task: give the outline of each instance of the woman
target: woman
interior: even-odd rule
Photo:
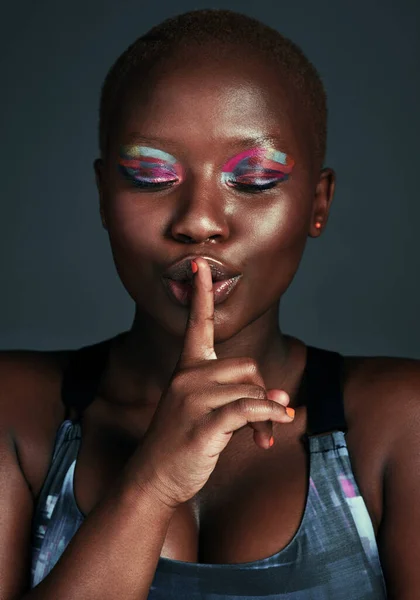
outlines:
[[[418,543],[420,486],[415,467],[420,458],[419,417],[420,369],[415,359],[344,357],[336,352],[317,349],[281,332],[278,322],[280,300],[296,273],[308,237],[319,237],[326,225],[334,191],[334,172],[323,167],[326,133],[326,97],[316,70],[293,43],[257,21],[229,11],[195,11],[163,22],[129,47],[113,66],[103,86],[100,113],[100,157],[94,162],[102,222],[108,233],[117,270],[137,309],[131,330],[75,352],[2,352],[0,569],[3,599],[146,599],[250,598],[325,599],[415,598],[420,592]]]

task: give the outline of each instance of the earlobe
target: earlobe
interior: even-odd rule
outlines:
[[[104,205],[103,182],[103,160],[99,158],[94,161],[94,165],[95,179],[99,197],[100,216],[101,218],[102,224],[105,230],[107,230],[107,226],[104,213]]]
[[[309,232],[308,235],[311,237],[319,237],[327,224],[329,213],[334,194],[336,177],[334,171],[330,168],[323,168],[316,186],[313,204],[313,208]]]

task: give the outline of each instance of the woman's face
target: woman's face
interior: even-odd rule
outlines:
[[[314,223],[319,219],[325,224],[333,190],[333,174],[330,170],[320,173],[313,156],[313,144],[306,130],[307,119],[277,70],[260,59],[230,54],[221,61],[198,49],[187,56],[180,53],[155,69],[152,78],[142,82],[140,92],[133,88],[125,102],[104,163],[98,159],[95,163],[103,223],[108,231],[116,267],[123,284],[140,310],[148,314],[173,335],[183,336],[189,309],[170,300],[162,280],[163,272],[172,264],[189,255],[209,256],[226,263],[243,274],[235,292],[215,308],[215,341],[229,338],[271,309],[278,309],[279,300],[290,284],[298,267],[308,235],[319,235]]]

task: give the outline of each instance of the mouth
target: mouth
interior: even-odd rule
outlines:
[[[199,256],[190,255],[169,266],[163,274],[163,281],[166,289],[171,299],[178,305],[188,306],[191,301],[193,290],[192,284],[193,274],[190,262]],[[213,284],[214,304],[218,305],[227,299],[237,287],[239,281],[242,277],[242,273],[233,267],[214,258],[206,256],[200,256],[206,260],[211,272]]]
[[[163,278],[164,285],[169,294],[170,298],[178,305],[186,306],[190,306],[193,291],[192,282],[191,280],[175,280],[168,278]],[[242,275],[239,275],[234,277],[222,280],[213,281],[213,286],[214,304],[215,306],[225,301],[237,287]]]
[[[199,256],[190,255],[169,266],[163,274],[163,281],[170,298],[178,305],[188,306],[191,302],[193,290],[192,284],[193,274],[190,262]],[[210,269],[213,283],[214,305],[217,305],[225,301],[237,287],[238,283],[242,277],[242,273],[233,267],[214,258],[206,256],[200,256],[205,259]]]
[[[186,257],[172,265],[163,273],[163,277],[182,283],[191,283],[193,276],[191,265],[191,261],[198,257],[192,255],[187,257]],[[229,280],[242,275],[238,270],[220,261],[210,257],[202,256],[206,260],[211,272],[213,283],[215,283]]]

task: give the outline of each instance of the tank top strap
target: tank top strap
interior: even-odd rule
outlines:
[[[108,357],[111,339],[107,339],[99,343],[83,347],[78,349],[72,354],[68,364],[65,369],[63,375],[61,389],[61,397],[66,409],[67,416],[71,407],[78,412],[80,418],[83,412],[94,399],[99,386],[102,374],[106,368]]]
[[[347,431],[347,424],[344,410],[343,395],[343,378],[344,358],[340,353],[311,346],[307,346],[307,359],[299,394],[307,408],[307,436],[318,435],[333,431]]]
[[[347,426],[343,402],[343,356],[337,352],[326,350],[312,346],[307,346],[307,360],[300,387],[299,394],[307,408],[307,435],[318,435],[336,430],[347,432]],[[63,374],[61,392],[62,400],[68,412],[70,408],[76,409],[80,417],[84,411],[94,399],[98,389],[102,375],[107,365],[111,338],[98,343],[80,348],[73,353]]]

